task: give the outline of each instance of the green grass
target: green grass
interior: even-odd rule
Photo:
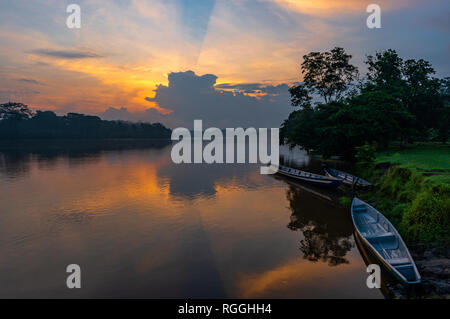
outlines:
[[[358,174],[375,184],[375,188],[369,192],[358,192],[359,197],[369,202],[386,216],[397,228],[403,237],[409,242],[420,242],[435,246],[450,246],[450,149],[447,145],[427,143],[401,148],[397,147],[378,153],[374,164],[359,165]],[[340,199],[342,205],[346,204],[346,200]],[[390,163],[390,165],[378,165],[381,163]]]
[[[397,147],[378,153],[376,159],[376,163],[387,162],[392,164],[396,164],[400,167],[412,170],[423,176],[427,180],[437,184],[450,183],[450,146],[441,144],[427,143],[401,148]]]

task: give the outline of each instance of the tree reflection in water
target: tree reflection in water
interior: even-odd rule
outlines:
[[[29,175],[31,168],[31,163],[37,162],[40,168],[50,168],[55,167],[60,159],[66,159],[71,166],[83,165],[87,162],[95,162],[101,160],[104,151],[114,151],[141,150],[145,151],[149,149],[161,150],[172,144],[170,140],[156,139],[61,139],[50,140],[40,139],[34,140],[6,140],[0,141],[0,175],[11,178],[24,177]]]
[[[294,231],[301,231],[304,237],[300,242],[299,248],[302,252],[304,258],[313,262],[321,261],[328,262],[329,266],[335,266],[350,263],[344,256],[353,248],[353,242],[351,238],[353,228],[350,217],[347,211],[336,206],[331,203],[312,195],[306,191],[295,186],[290,185],[287,191],[287,196],[292,213],[290,222],[287,227]]]

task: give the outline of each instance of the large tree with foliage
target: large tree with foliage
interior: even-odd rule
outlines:
[[[33,113],[29,108],[28,106],[22,103],[8,102],[9,103],[0,104],[0,120],[19,120],[26,119],[30,118],[33,114]]]
[[[365,80],[361,81],[358,90],[347,90],[357,76],[357,69],[351,66],[348,55],[341,49],[336,48],[331,51],[322,53],[314,52],[304,56],[302,67],[305,82],[290,89],[293,106],[301,108],[292,113],[282,126],[282,139],[291,144],[298,144],[309,150],[314,150],[326,156],[342,155],[349,159],[354,157],[356,148],[365,144],[374,144],[385,148],[389,142],[396,141],[408,142],[412,139],[426,139],[433,135],[430,131],[436,131],[444,142],[448,137],[449,115],[449,80],[438,80],[432,76],[435,72],[430,63],[424,60],[403,60],[395,50],[387,50],[367,57],[368,72]],[[314,95],[323,96],[323,103],[318,103],[314,106],[311,102]],[[332,63],[336,59],[341,62]]]
[[[366,64],[368,67],[367,80],[366,84],[374,87],[378,87],[391,88],[400,86],[402,81],[402,70],[403,62],[402,58],[398,56],[397,51],[390,49],[382,52],[378,52],[373,56],[371,55],[367,56]]]
[[[311,107],[311,102],[315,94],[323,98],[323,103],[328,103],[334,101],[338,101],[341,99],[351,83],[357,79],[358,75],[358,69],[350,63],[351,55],[346,53],[343,48],[336,47],[330,51],[324,52],[312,52],[303,56],[303,62],[301,66],[302,70],[303,79],[302,83],[290,89],[292,104],[303,108],[307,107]]]
[[[443,114],[443,96],[440,92],[441,85],[441,81],[433,76],[435,71],[430,63],[422,59],[417,60],[411,59],[405,61],[398,55],[396,51],[391,49],[382,52],[378,52],[375,56],[368,56],[367,63],[369,71],[367,77],[367,81],[364,85],[361,94],[365,94],[368,91],[379,91],[394,95],[399,99],[407,110],[413,117],[413,121],[408,121],[408,127],[404,127],[410,137],[426,138],[430,130],[437,127],[439,119]]]

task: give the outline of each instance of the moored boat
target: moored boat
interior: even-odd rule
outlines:
[[[420,283],[421,277],[407,247],[398,232],[385,216],[368,204],[361,200],[355,197],[352,202],[351,211],[352,218],[357,234],[361,239],[363,243],[371,252],[387,269],[387,270],[403,283],[410,284]]]
[[[330,177],[334,177],[342,180],[344,184],[351,186],[356,185],[354,186],[368,188],[372,186],[373,185],[369,182],[363,179],[348,173],[324,166],[324,170],[326,175]]]
[[[279,164],[278,173],[301,181],[318,186],[334,188],[338,187],[344,182],[340,179],[335,178],[307,172],[296,169],[281,165]]]

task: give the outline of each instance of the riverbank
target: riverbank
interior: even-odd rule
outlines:
[[[385,215],[396,227],[406,242],[421,274],[423,283],[412,292],[401,285],[390,287],[396,297],[434,298],[432,297],[450,298],[450,162],[450,147],[442,144],[421,144],[402,148],[394,148],[378,153],[373,163],[358,163],[355,169],[358,175],[372,182],[375,186],[373,190],[368,192],[357,191],[357,196],[369,203]],[[349,202],[349,197],[341,199],[344,204]]]

